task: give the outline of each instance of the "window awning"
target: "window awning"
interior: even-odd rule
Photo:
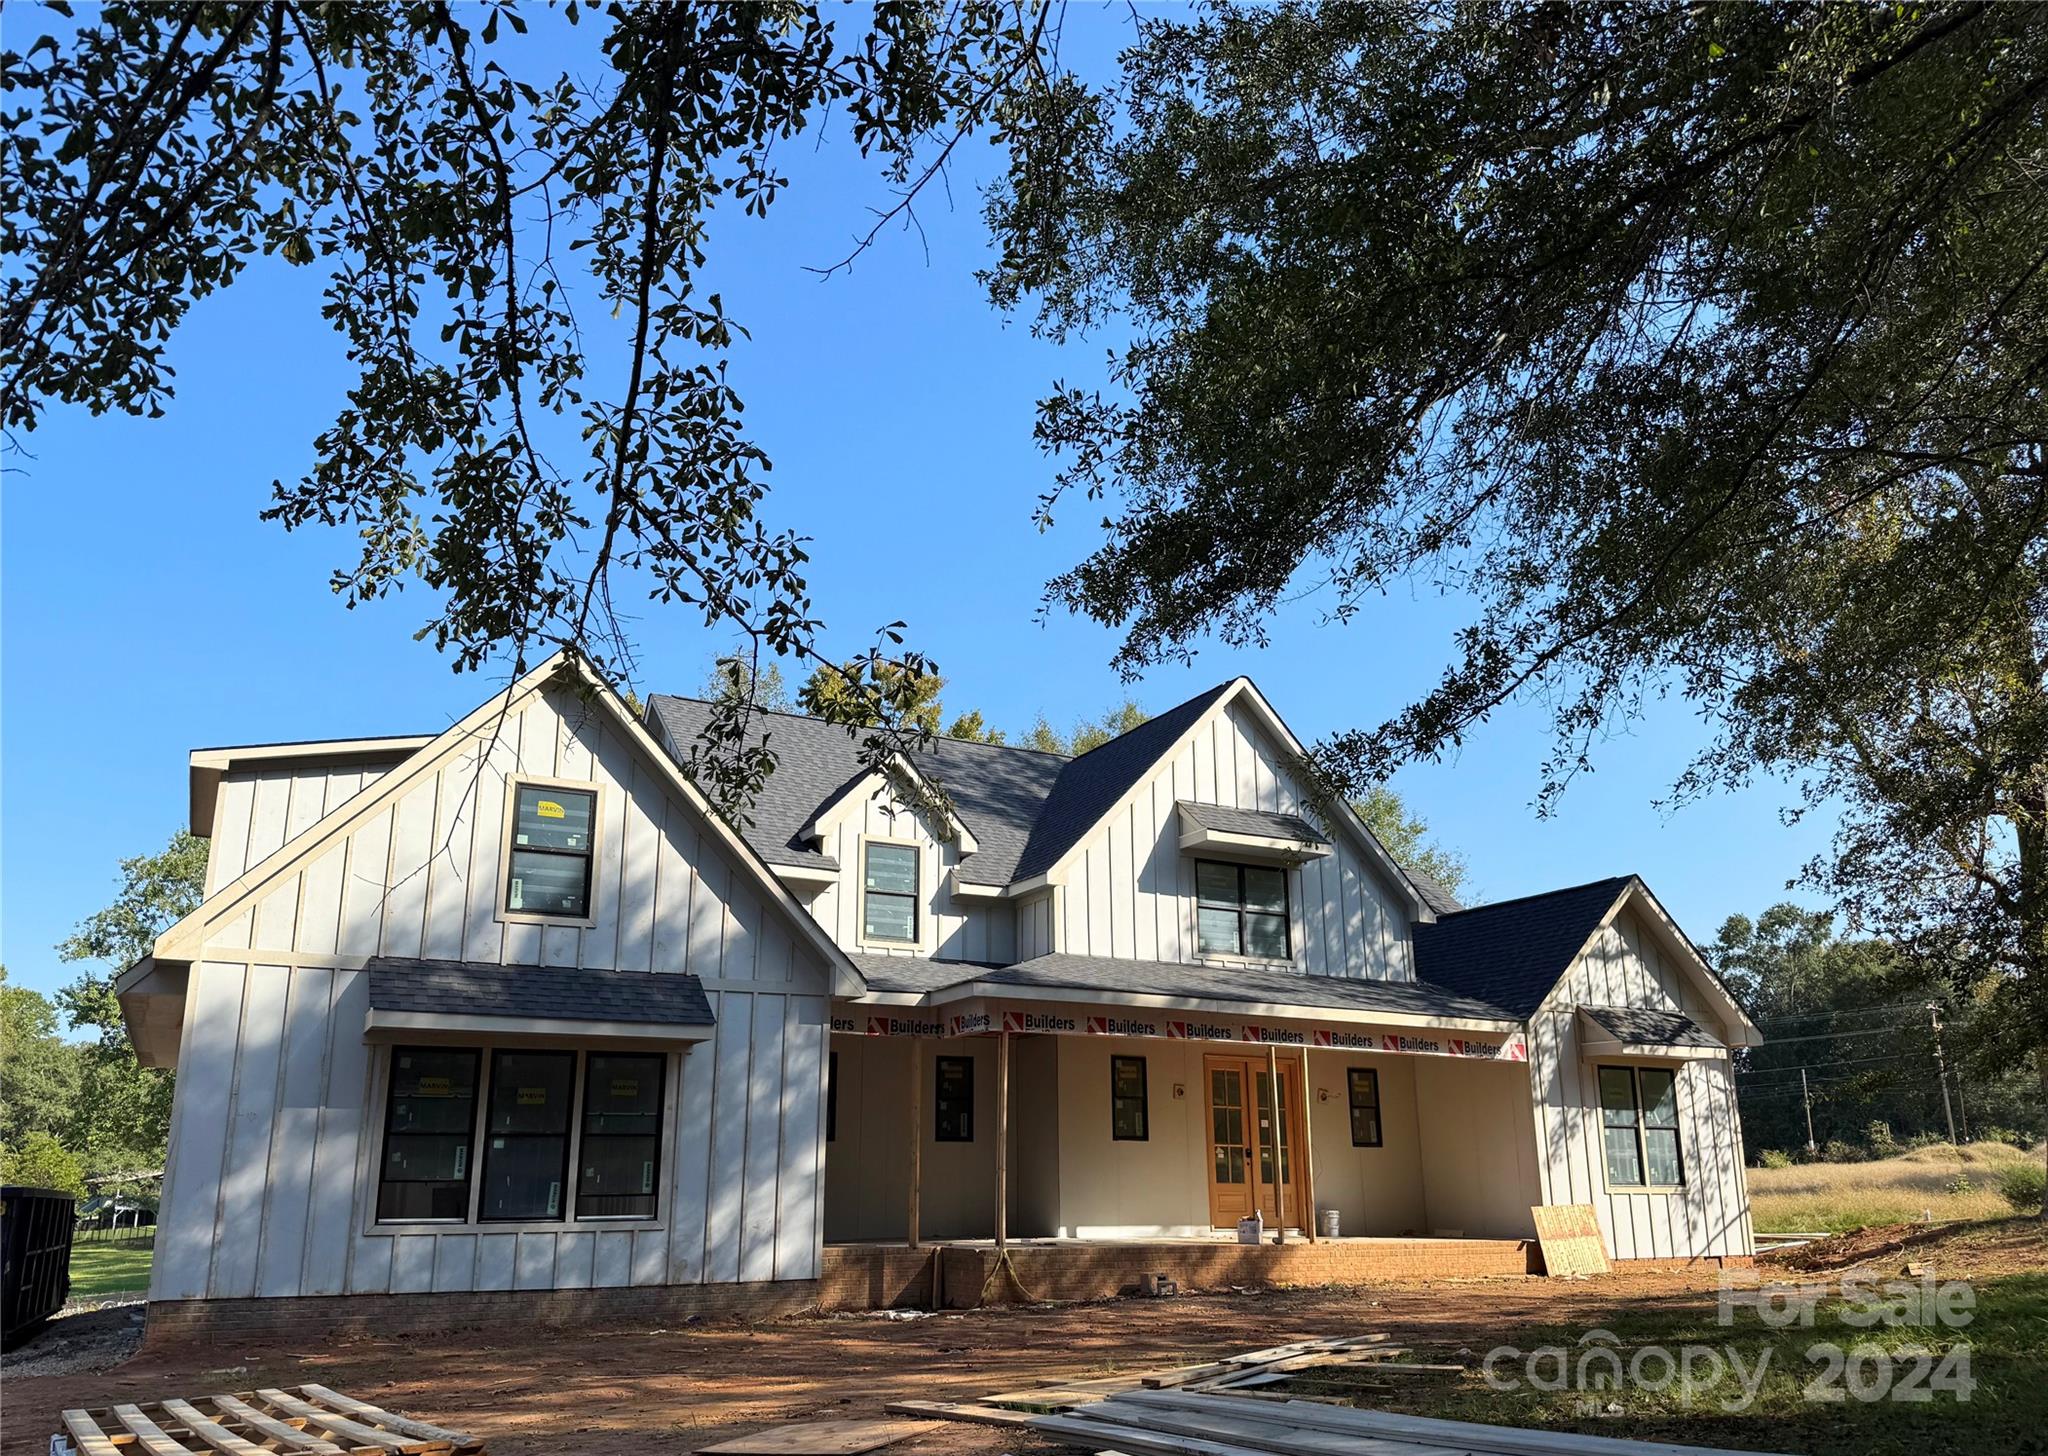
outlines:
[[[710,1038],[716,1019],[698,978],[689,974],[632,972],[376,956],[368,961],[370,1006],[365,1025],[365,1041],[446,1041],[480,1038],[540,1043],[684,1045]]]
[[[1723,1044],[1685,1014],[1652,1008],[1580,1005],[1579,1009],[1581,1053],[1586,1057],[1648,1057],[1662,1059],[1717,1056],[1724,1052]]]
[[[1328,856],[1332,847],[1324,834],[1298,815],[1232,808],[1215,804],[1177,801],[1181,850],[1214,852],[1237,858],[1251,858],[1289,863]]]

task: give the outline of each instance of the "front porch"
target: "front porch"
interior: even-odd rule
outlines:
[[[1142,1275],[1161,1274],[1185,1292],[1226,1290],[1232,1287],[1312,1287],[1540,1273],[1540,1256],[1532,1239],[1342,1237],[1315,1241],[1291,1234],[1285,1245],[1247,1245],[1228,1238],[1009,1240],[1000,1252],[991,1240],[926,1243],[914,1248],[902,1243],[827,1244],[821,1271],[818,1306],[825,1311],[876,1309],[968,1309],[990,1304],[1088,1301],[1138,1293]]]
[[[824,1298],[829,1307],[932,1303],[962,1308],[989,1298],[1105,1298],[1156,1272],[1190,1288],[1526,1273],[1530,1265],[1531,1205],[1541,1201],[1528,1067],[1518,1035],[1502,1027],[1416,1026],[1415,1021],[1266,1005],[1259,1020],[1101,1002],[998,1004],[991,999],[936,1011],[840,1003],[833,1017],[827,1125]],[[1238,1219],[1256,1212],[1266,1223],[1263,1246],[1238,1242]],[[1343,1238],[1323,1237],[1332,1215]]]

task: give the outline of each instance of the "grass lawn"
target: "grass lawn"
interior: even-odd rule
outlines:
[[[2002,1143],[1973,1143],[1962,1146],[1938,1145],[1910,1150],[1888,1159],[1861,1163],[1817,1163],[1746,1170],[1757,1232],[1840,1232],[1864,1226],[1907,1222],[2003,1219],[2015,1212],[1997,1190],[2000,1171],[2022,1161],[2040,1162],[2040,1152],[2026,1153]]]
[[[2048,1434],[2048,1236],[2032,1220],[2010,1220],[1955,1232],[1957,1237],[1873,1262],[1868,1270],[1882,1280],[1899,1280],[1904,1257],[1923,1259],[1943,1278],[1966,1276],[1976,1295],[1972,1318],[1960,1328],[1849,1324],[1841,1299],[1819,1302],[1812,1327],[1767,1327],[1754,1309],[1738,1308],[1724,1328],[1713,1305],[1653,1303],[1612,1315],[1604,1325],[1624,1366],[1645,1346],[1704,1346],[1726,1363],[1732,1348],[1747,1372],[1767,1359],[1754,1399],[1741,1405],[1742,1382],[1730,1372],[1709,1384],[1712,1365],[1698,1359],[1699,1386],[1689,1396],[1676,1378],[1665,1389],[1532,1389],[1526,1352],[1553,1346],[1567,1350],[1572,1370],[1596,1343],[1585,1324],[1506,1329],[1496,1338],[1526,1354],[1495,1361],[1495,1372],[1520,1383],[1512,1392],[1490,1389],[1477,1368],[1450,1382],[1407,1378],[1357,1393],[1356,1402],[1378,1409],[1625,1438],[1826,1456],[1924,1456],[1931,1452],[1986,1453],[2042,1450]],[[1944,1354],[1966,1343],[1969,1399],[1925,1376],[1940,1371]],[[1820,1344],[1836,1345],[1851,1356],[1852,1372],[1829,1379],[1827,1364],[1809,1353]],[[1956,1245],[1981,1242],[1996,1255],[1982,1266],[1999,1271],[1970,1277],[1971,1261],[1955,1257]],[[1329,1378],[1275,1388],[1294,1395],[1343,1395],[1334,1370]],[[1765,1277],[1837,1285],[1841,1271],[1805,1273],[1773,1267]],[[1905,1351],[1915,1347],[1932,1352],[1912,1390],[1893,1398],[1917,1363]],[[1654,1357],[1642,1367],[1652,1383],[1663,1383]],[[1533,1372],[1548,1381],[1555,1361],[1545,1361]],[[1892,1354],[1888,1378],[1874,1351]],[[1813,1399],[1815,1381],[1835,1399]],[[1489,1353],[1475,1346],[1468,1361]],[[1881,1398],[1857,1399],[1856,1389]]]
[[[142,1292],[147,1287],[154,1250],[146,1244],[80,1242],[74,1245],[70,1265],[70,1297],[75,1298],[93,1297],[126,1292]]]

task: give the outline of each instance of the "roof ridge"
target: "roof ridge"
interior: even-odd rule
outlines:
[[[1066,755],[1021,744],[993,743],[982,740],[959,738],[940,732],[933,735],[933,741],[1008,752],[1033,754],[1063,762],[1074,761]],[[765,716],[781,717],[836,728],[851,727],[816,715],[782,709],[756,708],[755,712]],[[666,700],[709,706],[715,701],[691,695],[667,693],[650,693],[647,701],[650,709],[657,700]],[[851,728],[850,732],[859,732],[858,728]]]
[[[1460,916],[1498,909],[1531,901],[1565,895],[1611,883],[1619,885],[1641,878],[1633,873],[1627,875],[1608,876],[1578,884],[1470,906],[1464,906],[1457,910],[1438,914],[1435,924]]]
[[[1164,718],[1197,701],[1220,693],[1240,679],[1233,677],[1194,694],[1156,713],[1148,715],[1145,721],[1096,745],[1085,752],[1066,759],[1067,764],[1076,763],[1121,741],[1125,738],[1142,730],[1158,720]]]

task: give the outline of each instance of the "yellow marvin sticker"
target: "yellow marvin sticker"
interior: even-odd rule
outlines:
[[[566,811],[560,803],[550,800],[542,799],[537,802],[536,812],[539,817],[553,819],[562,819],[566,817]]]
[[[524,1106],[544,1106],[547,1102],[547,1087],[518,1087],[517,1098],[518,1104]]]
[[[452,1097],[452,1080],[446,1076],[422,1076],[418,1080],[414,1095],[420,1097]]]
[[[637,1098],[639,1091],[639,1079],[621,1078],[614,1077],[610,1083],[610,1097],[621,1100]]]

